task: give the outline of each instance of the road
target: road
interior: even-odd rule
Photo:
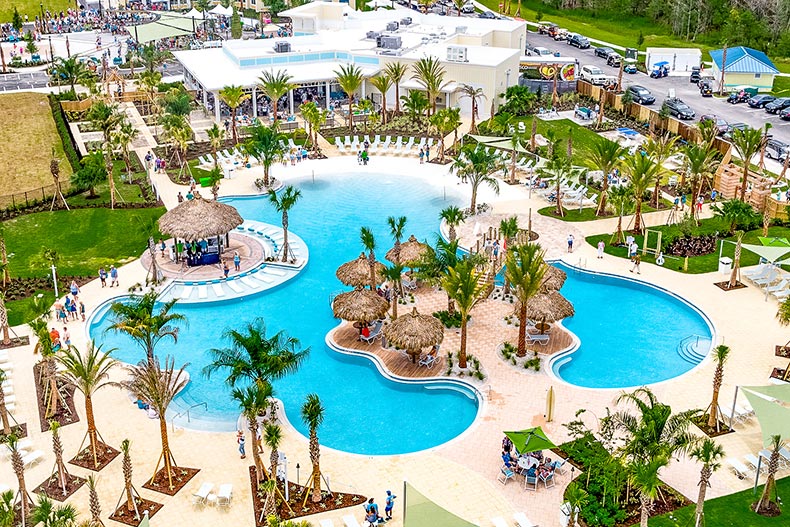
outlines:
[[[45,88],[49,86],[50,76],[44,71],[29,71],[31,72],[9,73],[4,75],[0,75],[0,92],[23,90],[27,90],[35,88]],[[165,80],[171,79],[176,76],[183,75],[183,67],[178,61],[170,61],[157,69],[162,73]],[[121,73],[128,77],[130,70],[121,70]],[[142,71],[138,67],[137,72]]]
[[[702,115],[713,114],[731,123],[740,122],[745,123],[754,128],[762,128],[767,121],[773,125],[770,133],[778,140],[790,144],[790,121],[783,121],[776,115],[769,114],[763,110],[750,108],[746,103],[734,105],[728,103],[723,99],[712,97],[702,98],[695,84],[690,83],[687,76],[672,76],[659,79],[654,79],[640,72],[635,74],[623,74],[623,89],[633,84],[638,84],[650,90],[657,99],[652,106],[658,109],[667,97],[670,90],[674,90],[675,96],[680,98],[696,112],[696,122]],[[617,77],[619,69],[607,65],[605,59],[595,56],[593,47],[582,51],[563,42],[556,42],[550,37],[529,32],[528,37],[530,44],[558,51],[563,55],[577,57],[580,66],[587,64],[599,66],[607,75]]]

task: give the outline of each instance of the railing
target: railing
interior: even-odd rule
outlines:
[[[192,405],[184,411],[177,414],[171,418],[171,427],[173,432],[175,432],[175,425],[174,420],[185,415],[187,418],[187,422],[191,422],[190,417],[190,411],[197,407],[203,406],[206,411],[208,410],[207,402],[197,403]]]

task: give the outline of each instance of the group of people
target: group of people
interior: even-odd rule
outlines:
[[[376,525],[388,521],[392,519],[392,513],[396,496],[389,490],[386,491],[385,508],[385,515],[383,518],[379,513],[379,507],[375,502],[374,498],[370,498],[364,505],[365,513],[365,527]]]
[[[117,268],[111,264],[109,272],[102,266],[98,271],[98,275],[101,283],[101,287],[106,287],[108,278],[110,279],[110,287],[114,286],[119,287],[118,274]]]
[[[67,324],[69,320],[76,321],[80,319],[84,322],[86,318],[84,302],[79,301],[78,297],[80,290],[78,284],[72,280],[69,288],[69,292],[65,297],[63,302],[56,302],[54,305],[55,314],[56,318],[60,323]],[[70,345],[70,340],[66,346]]]
[[[540,478],[545,480],[552,476],[557,468],[563,463],[560,461],[553,461],[550,457],[544,456],[541,450],[531,452],[519,453],[509,438],[505,436],[502,442],[502,452],[501,457],[503,462],[502,471],[508,470],[532,478]]]
[[[418,155],[421,164],[425,162],[430,162],[430,147],[426,145],[426,146],[420,148]]]

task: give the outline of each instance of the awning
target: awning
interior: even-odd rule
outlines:
[[[518,452],[523,454],[557,447],[546,435],[540,426],[519,431],[504,431],[505,435],[509,438]]]
[[[191,9],[191,10],[183,15],[186,18],[194,18],[197,20],[204,20],[206,17],[203,13],[194,8]]]
[[[786,246],[768,246],[749,244],[742,244],[742,248],[752,252],[772,263],[777,261],[783,256],[790,252],[790,247]]]
[[[141,44],[162,39],[193,34],[195,22],[192,18],[185,18],[181,16],[175,16],[163,14],[160,19],[155,22],[129,27],[132,36],[137,42]]]
[[[777,401],[790,402],[790,383],[780,385],[758,386],[745,386],[741,388],[755,412],[756,417],[760,423],[764,446],[770,446],[772,436],[779,435],[783,441],[790,439],[790,408],[782,405]]]
[[[405,510],[403,523],[404,527],[478,527],[474,524],[463,519],[434,503],[408,483],[404,481]]]

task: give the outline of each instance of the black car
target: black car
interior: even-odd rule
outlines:
[[[616,52],[611,52],[607,57],[607,64],[610,66],[615,67],[619,67],[621,64],[622,57]]]
[[[784,142],[773,139],[769,139],[766,144],[765,151],[765,155],[770,159],[779,160],[783,160],[787,153],[790,146]]]
[[[633,101],[639,104],[645,105],[649,105],[655,103],[655,97],[651,93],[651,92],[642,86],[638,85],[632,85],[627,88],[627,92],[631,97]]]
[[[776,114],[780,111],[790,107],[790,97],[785,97],[783,98],[778,98],[771,102],[765,105],[764,108],[767,112],[772,114]]]
[[[680,99],[675,97],[666,99],[663,104],[663,108],[666,108],[670,115],[683,120],[695,119],[695,112],[686,104]]]
[[[701,71],[700,67],[694,66],[690,75],[690,79],[689,79],[691,83],[698,83],[701,77]]]
[[[569,45],[578,47],[580,49],[588,49],[590,46],[589,40],[585,37],[577,33],[574,33],[568,36],[567,42]]]
[[[713,83],[710,81],[699,82],[699,88],[701,96],[706,97],[713,97]]]
[[[707,122],[711,122],[713,126],[717,131],[717,135],[722,135],[726,133],[730,128],[728,122],[725,120],[712,114],[707,114],[700,117],[700,123]]]
[[[594,51],[595,56],[603,58],[607,58],[611,53],[615,53],[613,49],[609,47],[597,47]]]
[[[746,130],[752,128],[748,124],[740,122],[734,123],[729,123],[727,131],[722,135],[726,139],[731,139],[734,131],[737,130]]]
[[[771,95],[762,94],[758,94],[750,98],[747,104],[753,108],[764,108],[768,104],[774,101],[777,98]]]
[[[790,121],[790,108],[786,108],[786,109],[780,111],[779,114],[780,119],[788,121]]]

